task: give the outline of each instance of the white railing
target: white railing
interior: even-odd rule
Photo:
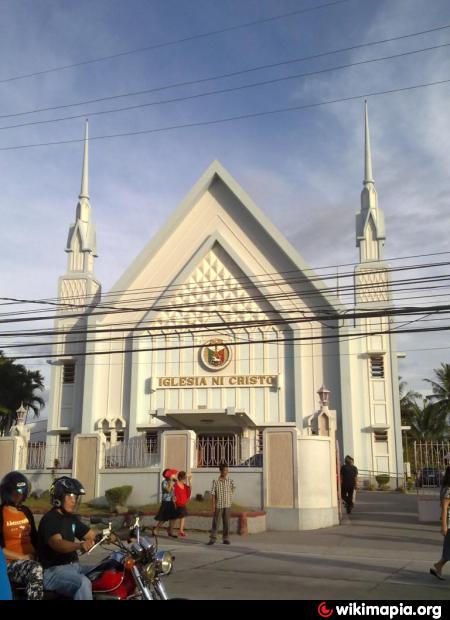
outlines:
[[[146,436],[134,437],[126,441],[120,442],[112,446],[107,444],[104,453],[103,467],[107,469],[119,468],[151,467],[159,464],[159,454],[157,450],[157,446],[152,442],[147,441]]]
[[[203,436],[197,437],[196,443],[197,459],[197,467],[202,468],[217,468],[220,464],[224,464],[230,467],[262,467],[263,461],[262,447],[257,440],[253,450],[249,450],[251,442],[247,438],[242,438],[236,435],[228,436]]]
[[[27,453],[27,469],[69,469],[72,467],[73,443],[52,444],[38,443],[29,443]]]

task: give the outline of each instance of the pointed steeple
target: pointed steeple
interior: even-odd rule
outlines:
[[[88,184],[88,145],[89,141],[87,120],[86,119],[84,142],[84,150],[81,180],[81,188],[76,208],[75,221],[70,227],[65,251],[68,256],[66,273],[59,279],[58,296],[65,312],[77,312],[81,311],[90,312],[101,298],[101,286],[94,274],[94,263],[97,256],[96,249],[96,229],[92,218]]]
[[[88,128],[88,120],[86,119],[85,131],[84,144],[84,153],[82,173],[81,184],[81,188],[79,198],[84,198],[89,199],[88,180],[89,167],[88,152],[88,143],[89,139]]]
[[[372,162],[370,141],[370,137],[368,115],[368,111],[367,100],[365,100],[365,172],[363,184],[366,185],[369,183],[374,183],[372,171]]]
[[[95,225],[92,219],[88,183],[89,164],[88,157],[88,144],[89,140],[88,131],[88,121],[86,121],[84,143],[84,150],[81,181],[81,186],[78,203],[76,209],[76,214],[75,223],[70,227],[66,250],[69,254],[68,259],[68,272],[77,272],[92,273],[94,265],[94,257],[96,257],[96,238]]]
[[[372,158],[370,140],[367,100],[366,99],[364,112],[365,118],[364,174],[363,187],[361,194],[361,209],[356,218],[356,244],[360,250],[360,262],[375,261],[382,259],[382,250],[384,243],[385,236],[384,223],[384,215],[382,211],[378,206],[378,198],[373,177],[372,168]]]

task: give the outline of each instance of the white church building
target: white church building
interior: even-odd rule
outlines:
[[[341,461],[346,454],[353,456],[363,479],[388,472],[395,483],[403,473],[396,345],[384,310],[391,308],[388,265],[383,260],[385,229],[372,172],[367,106],[365,112],[365,169],[360,209],[356,216],[356,242],[360,259],[354,270],[355,306],[349,307],[342,303],[218,161],[212,163],[160,230],[105,295],[95,275],[96,233],[88,186],[88,138],[86,125],[81,191],[66,246],[67,270],[59,279],[58,294],[62,307],[54,323],[59,343],[54,348],[47,433],[48,443],[71,444],[78,435],[101,437],[105,458],[100,467],[144,472],[146,467],[163,467],[163,438],[187,432],[191,448],[187,466],[204,475],[215,476],[219,461],[257,473],[265,461],[270,433],[289,433],[298,442],[329,434],[335,423],[337,445],[326,458]],[[302,469],[314,478],[322,476],[320,452],[299,447],[293,481]],[[335,486],[336,461],[325,467],[329,486]],[[293,501],[298,508],[298,489],[294,484]],[[271,473],[267,472],[260,485],[269,484]],[[277,498],[274,505],[284,507],[285,499]]]

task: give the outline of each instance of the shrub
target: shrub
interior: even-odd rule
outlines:
[[[413,479],[412,478],[408,478],[406,484],[407,490],[410,491],[414,490],[415,484]]]
[[[378,484],[378,489],[381,490],[386,490],[388,484],[390,480],[390,476],[387,474],[380,474],[375,477],[376,480]]]
[[[117,506],[126,506],[127,501],[133,489],[132,485],[123,485],[125,486],[116,487],[109,489],[105,491],[105,496],[109,503],[112,508],[114,508]]]

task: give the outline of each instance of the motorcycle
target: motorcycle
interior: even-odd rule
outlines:
[[[174,556],[168,551],[158,551],[158,545],[156,535],[153,539],[141,535],[140,529],[139,515],[135,515],[135,521],[130,530],[130,535],[126,544],[113,531],[111,521],[107,526],[96,538],[95,545],[86,553],[89,554],[98,547],[106,544],[115,546],[119,549],[114,551],[109,556],[85,575],[91,580],[94,600],[114,599],[119,600],[165,600],[169,599],[162,577],[169,575],[173,568]],[[103,520],[92,517],[91,524],[106,524]]]
[[[170,600],[161,578],[171,574],[175,557],[168,551],[158,551],[157,537],[152,535],[153,541],[150,537],[141,535],[141,531],[139,514],[136,514],[134,523],[130,528],[127,542],[122,541],[118,534],[114,532],[111,522],[107,522],[99,518],[91,517],[91,524],[101,524],[107,526],[96,536],[94,546],[85,555],[89,554],[99,547],[110,545],[117,547],[109,556],[89,571],[86,576],[92,583],[93,600]],[[14,598],[19,600],[24,598],[24,588],[13,586]],[[64,599],[68,598],[53,592],[45,591],[44,599]]]

